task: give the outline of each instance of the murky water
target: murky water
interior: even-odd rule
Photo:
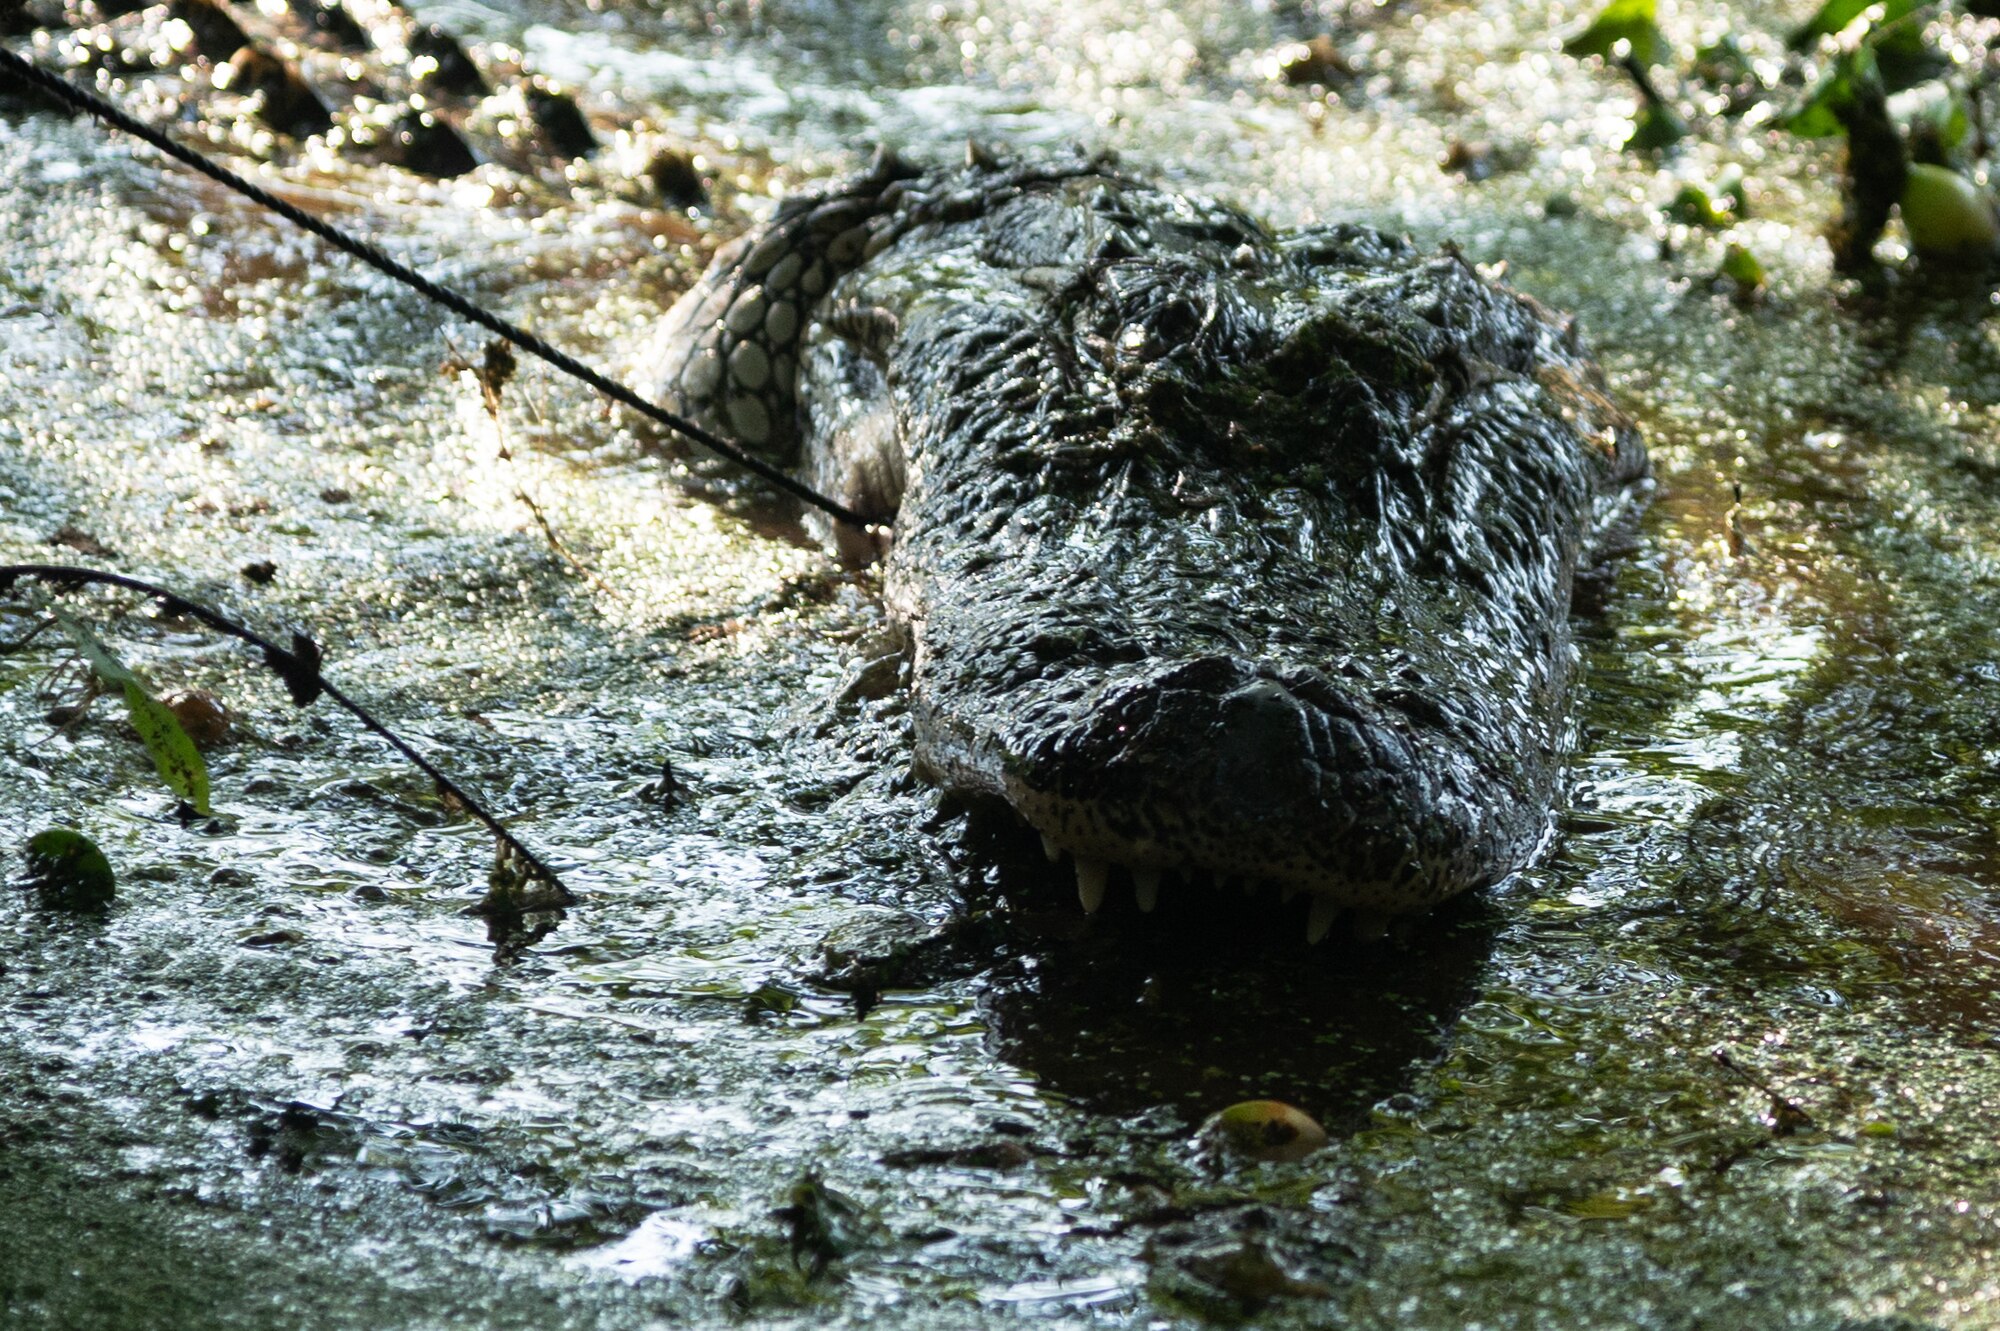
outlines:
[[[123,896],[101,922],[0,900],[0,1321],[19,1326],[788,1325],[1169,1325],[1202,1318],[1356,1327],[2000,1325],[2000,1006],[2000,742],[1994,307],[1969,282],[1911,282],[1871,299],[1834,284],[1815,228],[1833,205],[1825,160],[1752,136],[1685,154],[1687,178],[1742,161],[1772,296],[1747,310],[1710,287],[1723,242],[1661,221],[1675,181],[1619,154],[1630,95],[1554,53],[1572,12],[1393,4],[1331,21],[1364,75],[1334,105],[1271,78],[1279,45],[1330,26],[1295,7],[823,3],[646,11],[457,1],[422,12],[584,85],[602,127],[638,120],[566,198],[309,163],[279,176],[291,188],[585,355],[615,364],[718,240],[886,140],[941,155],[970,135],[1014,146],[1083,142],[1286,221],[1356,217],[1460,245],[1584,324],[1655,448],[1661,493],[1582,626],[1590,663],[1573,805],[1547,862],[1379,951],[1301,950],[1299,919],[1209,922],[1191,899],[1081,925],[1070,889],[1003,832],[967,824],[906,778],[900,703],[849,687],[884,627],[869,584],[740,505],[700,497],[581,390],[530,367],[507,390],[499,427],[442,363],[480,340],[218,193],[84,127],[37,115],[0,121],[0,556],[34,561],[65,526],[109,547],[95,558],[320,638],[336,677],[498,803],[587,899],[519,963],[497,966],[475,917],[490,846],[360,730],[332,712],[301,714],[233,648],[108,600],[80,605],[158,683],[212,687],[239,711],[235,741],[211,754],[221,818],[182,829],[106,699],[74,726],[45,718],[78,688],[47,641],[0,659],[0,825],[10,846],[46,823],[82,826],[111,854]],[[1321,1115],[1336,1145],[1300,1165],[1219,1166],[1189,1143],[1202,1113],[1267,1093]],[[716,177],[714,216],[648,212],[617,189],[658,141],[687,143]],[[1516,167],[1475,185],[1437,167],[1454,141],[1490,140]],[[646,788],[669,758],[686,796],[665,807]]]

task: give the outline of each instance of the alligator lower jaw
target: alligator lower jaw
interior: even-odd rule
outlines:
[[[1000,799],[1040,835],[1052,860],[1073,856],[1081,904],[1092,915],[1102,907],[1114,876],[1130,881],[1139,909],[1150,913],[1164,890],[1197,892],[1219,906],[1264,891],[1280,903],[1300,897],[1309,943],[1323,940],[1343,916],[1358,937],[1380,936],[1391,917],[1422,914],[1446,898],[1492,881],[1527,857],[1534,819],[1523,810],[1546,807],[1532,762],[1497,778],[1455,737],[1393,716],[1305,667],[1287,670],[1234,655],[1151,659],[975,690],[962,682],[999,677],[1008,660],[984,671],[924,653],[923,624],[912,692],[916,774],[960,795]]]
[[[1310,946],[1322,942],[1343,919],[1349,936],[1368,943],[1383,938],[1393,919],[1416,912],[1406,899],[1397,900],[1386,886],[1336,876],[1301,857],[1208,855],[1112,835],[1097,827],[1095,815],[1078,802],[1047,796],[1010,781],[1004,798],[1038,835],[1050,863],[1073,860],[1080,904],[1086,915],[1097,915],[1117,879],[1129,880],[1139,912],[1152,914],[1163,892],[1179,889],[1220,897],[1273,898],[1282,905],[1304,896],[1305,938]]]

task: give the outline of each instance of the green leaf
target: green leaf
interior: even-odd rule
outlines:
[[[1919,103],[1908,113],[1905,141],[1911,161],[1951,166],[1958,150],[1966,144],[1971,132],[1971,122],[1964,99],[1941,88],[1939,94]]]
[[[1885,91],[1893,93],[1917,86],[1945,74],[1952,67],[1949,58],[1925,40],[1923,22],[1913,17],[1897,23],[1883,23],[1872,29],[1865,43],[1874,53]]]
[[[78,647],[94,673],[106,683],[121,688],[129,718],[153,760],[159,777],[176,796],[204,815],[209,813],[209,781],[204,760],[171,711],[151,695],[140,678],[79,622],[57,610],[53,616]]]
[[[1715,41],[1699,48],[1695,54],[1691,71],[1694,78],[1712,87],[1726,87],[1747,81],[1754,77],[1754,70],[1749,58],[1733,34],[1725,34]]]
[[[1721,205],[1737,220],[1745,219],[1750,212],[1745,179],[1741,168],[1732,165],[1724,169],[1717,178],[1713,193]]]
[[[198,750],[170,710],[135,682],[124,684],[124,695],[130,719],[153,758],[157,772],[169,788],[201,814],[209,814],[209,783],[205,765]]]
[[[1993,199],[1967,178],[1946,168],[1922,163],[1910,166],[1900,206],[1904,226],[1916,251],[1935,259],[1987,259],[2000,247],[2000,220],[1996,220]]]
[[[1837,34],[1862,15],[1875,0],[1827,0],[1808,21],[1793,31],[1787,42],[1794,49],[1806,49],[1823,36]]]
[[[1564,43],[1563,52],[1575,58],[1594,56],[1610,60],[1621,54],[1618,49],[1622,43],[1633,59],[1645,66],[1667,63],[1671,57],[1671,45],[1656,23],[1656,0],[1612,0],[1587,27]]]
[[[1803,138],[1831,138],[1836,134],[1846,134],[1848,127],[1840,123],[1840,116],[1836,116],[1831,104],[1819,96],[1815,97],[1784,119],[1784,128]]]
[[[1727,226],[1733,219],[1730,211],[1719,206],[1707,191],[1697,184],[1688,183],[1683,185],[1664,211],[1670,219],[1687,225],[1715,229]]]
[[[1828,104],[1816,96],[1782,122],[1787,131],[1801,138],[1821,138],[1834,136],[1844,132],[1844,126]]]
[[[24,846],[29,885],[36,889],[46,905],[65,910],[97,910],[109,905],[115,894],[115,877],[104,854],[88,837],[72,829],[56,828],[37,833]]]
[[[1733,283],[1739,296],[1748,298],[1764,287],[1767,281],[1767,273],[1763,265],[1751,251],[1740,244],[1732,243],[1728,246],[1718,274]]]
[[[1839,113],[1853,103],[1858,88],[1880,80],[1872,50],[1864,44],[1839,57],[1803,105],[1783,121],[1784,127],[1792,133],[1805,138],[1827,137],[1845,132],[1845,125]]]
[[[1955,150],[1967,140],[1971,130],[1971,124],[1964,101],[1954,96],[1946,102],[1936,118],[1938,139],[1941,146],[1948,152]]]
[[[1792,33],[1787,42],[1795,50],[1809,50],[1822,36],[1837,35],[1879,3],[1883,12],[1875,22],[1882,25],[1894,22],[1919,7],[1919,0],[1826,0],[1812,18]]]

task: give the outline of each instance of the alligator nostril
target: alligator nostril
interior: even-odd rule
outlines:
[[[1305,710],[1300,701],[1278,683],[1261,678],[1221,698],[1219,731],[1216,737],[1215,771],[1219,795],[1244,807],[1246,812],[1307,793],[1317,784],[1317,765]]]

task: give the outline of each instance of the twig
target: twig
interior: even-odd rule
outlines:
[[[605,595],[616,599],[620,595],[590,567],[569,549],[546,516],[541,507],[524,487],[516,491],[516,498],[527,507],[542,531],[549,545],[572,569]]]
[[[516,372],[516,363],[503,340],[489,343],[484,352],[481,364],[475,365],[459,354],[455,343],[447,335],[447,341],[453,348],[453,355],[443,367],[448,374],[471,374],[478,383],[484,409],[494,427],[497,458],[516,472],[516,498],[528,508],[552,550],[576,572],[603,594],[616,599],[618,594],[590,567],[567,547],[540,505],[529,491],[515,455],[502,409],[503,391]]]
[[[1771,1104],[1775,1135],[1787,1135],[1802,1128],[1809,1128],[1814,1124],[1811,1115],[1795,1101],[1783,1095],[1763,1079],[1745,1069],[1732,1058],[1726,1050],[1718,1048],[1712,1052],[1712,1057],[1718,1065],[1741,1081],[1764,1094]]]

